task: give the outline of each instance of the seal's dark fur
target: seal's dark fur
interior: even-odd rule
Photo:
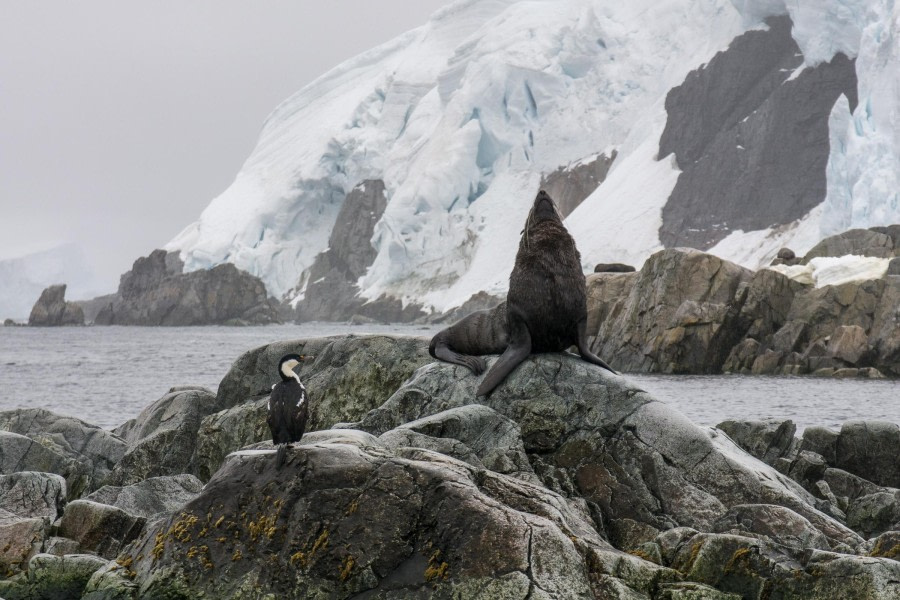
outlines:
[[[614,372],[607,364],[589,350],[585,331],[587,318],[585,278],[581,268],[580,256],[573,239],[564,226],[555,204],[543,189],[536,197],[523,230],[506,301],[493,309],[474,313],[439,333],[431,341],[430,352],[433,357],[468,367],[478,376],[486,365],[477,355],[503,353],[487,374],[477,391],[479,396],[488,394],[520,363],[531,353],[560,352],[574,345],[585,360]]]

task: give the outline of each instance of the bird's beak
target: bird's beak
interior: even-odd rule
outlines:
[[[300,358],[304,361],[308,360],[316,358],[315,357],[315,355],[301,355]]]

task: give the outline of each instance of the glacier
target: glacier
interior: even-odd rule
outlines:
[[[370,241],[378,256],[357,283],[363,297],[374,299],[384,294],[440,311],[458,306],[478,291],[504,293],[524,220],[543,174],[616,151],[607,179],[565,219],[589,270],[596,262],[629,262],[637,266],[660,247],[661,213],[680,173],[672,157],[657,160],[658,141],[666,122],[665,97],[670,90],[746,30],[765,27],[766,17],[789,14],[794,24],[792,33],[810,67],[841,52],[856,60],[860,102],[852,114],[845,98],[835,104],[829,123],[831,146],[827,169],[828,193],[823,203],[798,222],[767,230],[732,233],[709,251],[753,268],[766,263],[783,244],[803,253],[823,236],[849,228],[900,222],[897,179],[900,168],[898,10],[889,0],[821,0],[813,4],[770,0],[635,0],[626,4],[599,0],[460,0],[435,13],[426,24],[334,68],[279,105],[265,122],[259,141],[231,186],[165,248],[180,251],[188,271],[230,262],[262,278],[272,295],[295,302],[304,298],[304,274],[325,249],[344,198],[360,181],[382,179],[388,203]]]

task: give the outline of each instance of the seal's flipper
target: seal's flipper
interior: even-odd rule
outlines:
[[[444,336],[445,330],[434,337],[430,345],[429,351],[432,357],[455,364],[467,367],[477,376],[484,372],[486,365],[485,360],[479,357],[465,355],[458,353],[451,349]]]
[[[510,330],[510,343],[498,360],[490,369],[476,392],[476,396],[487,396],[500,383],[522,362],[530,355],[532,346],[530,333],[524,321],[510,314],[509,320]]]
[[[619,374],[615,370],[610,367],[607,363],[590,351],[587,341],[586,330],[586,320],[579,321],[577,335],[578,335],[577,346],[582,358],[586,361],[604,368],[615,374]]]

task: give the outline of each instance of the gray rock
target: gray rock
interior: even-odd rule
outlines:
[[[761,505],[739,505],[731,507],[727,513],[714,524],[715,532],[757,537],[798,550],[813,548],[824,550],[831,550],[831,545],[826,537],[806,519],[790,509],[780,506],[759,504]]]
[[[6,511],[0,511],[0,576],[10,576],[25,569],[30,558],[41,551],[45,540],[49,537],[51,522],[47,517],[21,517]]]
[[[802,437],[800,448],[802,450],[809,450],[822,456],[827,463],[831,465],[836,464],[836,445],[839,437],[839,433],[825,427],[817,426],[812,426],[804,430]]]
[[[744,453],[730,439],[714,430],[699,428],[674,410],[628,383],[625,378],[608,374],[572,356],[547,354],[527,358],[484,403],[520,425],[526,452],[553,466],[553,476],[585,501],[594,503],[610,523],[609,538],[617,547],[633,548],[653,537],[653,533],[681,525],[709,531],[715,521],[736,504],[779,504],[800,513],[835,544],[857,545],[860,537],[814,508],[818,500],[790,479]],[[463,368],[437,363],[423,367],[381,407],[369,413],[357,426],[378,435],[405,423],[458,406],[472,404],[478,379]],[[545,485],[552,488],[556,484],[535,468]]]
[[[469,405],[452,409],[405,424],[384,434],[379,438],[388,448],[413,447],[425,447],[492,471],[516,476],[534,482],[538,482],[523,448],[520,429],[516,423],[483,405]]]
[[[0,592],[6,600],[35,600],[40,599],[57,600],[81,598],[82,593],[92,574],[105,565],[107,561],[95,556],[74,554],[60,557],[48,554],[37,554],[28,562],[28,571],[12,579],[0,582]]]
[[[894,243],[890,235],[867,229],[853,229],[825,238],[808,251],[801,262],[806,265],[811,259],[819,257],[838,257],[848,255],[869,256],[873,257],[888,258],[895,256],[894,251]]]
[[[0,475],[0,510],[21,517],[45,517],[51,522],[56,520],[66,502],[66,487],[65,480],[60,475],[37,472],[18,472],[6,475]]]
[[[733,373],[746,374],[750,373],[753,365],[759,352],[760,345],[757,340],[748,337],[733,347],[722,367],[723,373]]]
[[[226,410],[211,414],[204,418],[197,433],[196,447],[191,462],[194,471],[201,481],[208,481],[221,465],[227,455],[231,452],[249,445],[271,439],[271,433],[266,421],[268,413],[268,398],[243,403]]]
[[[204,389],[189,389],[184,391],[170,392],[142,411],[137,418],[128,421],[115,430],[128,444],[128,450],[105,481],[109,484],[121,486],[137,483],[147,478],[193,472],[192,459],[197,441],[197,435],[202,419],[220,408],[214,393]]]
[[[44,290],[33,307],[27,323],[31,326],[53,326],[84,325],[85,320],[82,308],[75,303],[65,301],[66,284],[52,285]]]
[[[900,425],[882,421],[854,421],[844,422],[836,445],[834,466],[852,473],[879,485],[900,488],[900,432]]]
[[[393,453],[325,440],[289,450],[291,456],[279,472],[268,454],[240,453],[228,461],[195,501],[182,512],[138,540],[127,553],[142,593],[161,596],[180,587],[215,597],[232,597],[251,578],[255,594],[306,598],[311,592],[336,598],[366,593],[369,598],[421,595],[437,598],[462,597],[525,597],[530,589],[541,589],[543,597],[596,598],[592,574],[648,591],[654,580],[675,580],[674,573],[611,549],[595,532],[589,518],[564,498],[535,485],[471,466],[429,451],[411,448]]]
[[[881,491],[860,497],[850,502],[847,512],[847,524],[855,530],[861,532],[866,538],[876,536],[887,531],[900,529],[900,491],[894,490],[892,491]]]
[[[134,539],[143,531],[147,519],[129,513],[119,508],[83,499],[70,502],[66,507],[59,526],[59,535],[77,542],[82,551],[94,553],[108,559],[115,558],[121,548]]]
[[[900,257],[892,259],[889,263],[886,273],[889,276],[900,275]]]
[[[871,556],[889,558],[896,560],[900,560],[900,531],[888,531],[878,536],[874,541],[873,548],[871,552]]]
[[[130,567],[130,563],[123,561],[110,561],[92,574],[85,587],[81,600],[139,600],[140,596],[139,586],[133,580],[135,573]]]
[[[622,318],[631,291],[638,277],[637,273],[597,273],[586,276],[587,314],[588,320],[586,330],[592,342],[596,339],[596,334],[603,324]]]
[[[865,357],[869,350],[866,332],[862,328],[857,325],[838,327],[832,335],[828,347],[828,351],[832,356],[852,365],[859,364],[860,360]]]
[[[833,106],[842,94],[847,96],[851,110],[857,105],[857,86],[854,62],[842,54],[792,76],[805,60],[791,34],[792,23],[787,15],[767,19],[767,30],[751,30],[734,39],[727,50],[717,54],[705,65],[689,73],[682,85],[672,88],[666,97],[667,123],[660,140],[659,158],[674,152],[681,174],[662,212],[661,241],[665,247],[686,246],[707,250],[734,230],[754,231],[798,220],[825,199],[828,155],[828,120]]]
[[[99,311],[94,320],[95,324],[112,325],[181,326],[239,323],[265,324],[280,322],[278,302],[269,299],[262,281],[228,263],[205,270],[183,273],[183,266],[177,254],[155,249],[148,257],[138,258],[130,271],[122,275],[117,293],[112,301]]]
[[[154,477],[129,486],[104,486],[86,497],[87,500],[119,508],[133,515],[144,517],[151,520],[161,514],[169,514],[178,510],[198,495],[203,485],[201,481],[192,475],[181,474],[172,476]]]
[[[100,485],[123,455],[126,448],[125,442],[114,434],[74,418],[60,415],[41,409],[17,409],[0,413],[0,467],[3,473],[19,471],[39,471],[58,474],[66,478],[68,498],[76,498]]]
[[[757,458],[770,465],[774,465],[777,458],[793,459],[797,454],[799,442],[795,439],[796,425],[790,420],[769,419],[757,421],[737,421],[731,420],[720,423],[715,427],[725,432],[739,446]]]
[[[562,167],[547,175],[542,176],[540,188],[546,191],[555,201],[563,218],[567,216],[604,181],[612,164],[618,155],[614,149],[609,156],[600,154],[592,160]]]
[[[592,350],[618,370],[629,371],[678,373],[693,372],[718,372],[741,335],[732,326],[738,316],[733,308],[736,291],[750,278],[751,272],[737,265],[698,251],[686,249],[673,249],[656,253],[648,259],[639,273],[619,314],[601,319]]]
[[[765,374],[769,375],[777,372],[779,366],[784,358],[783,353],[767,349],[764,353],[757,356],[752,365],[750,370],[752,374],[757,375]]]

